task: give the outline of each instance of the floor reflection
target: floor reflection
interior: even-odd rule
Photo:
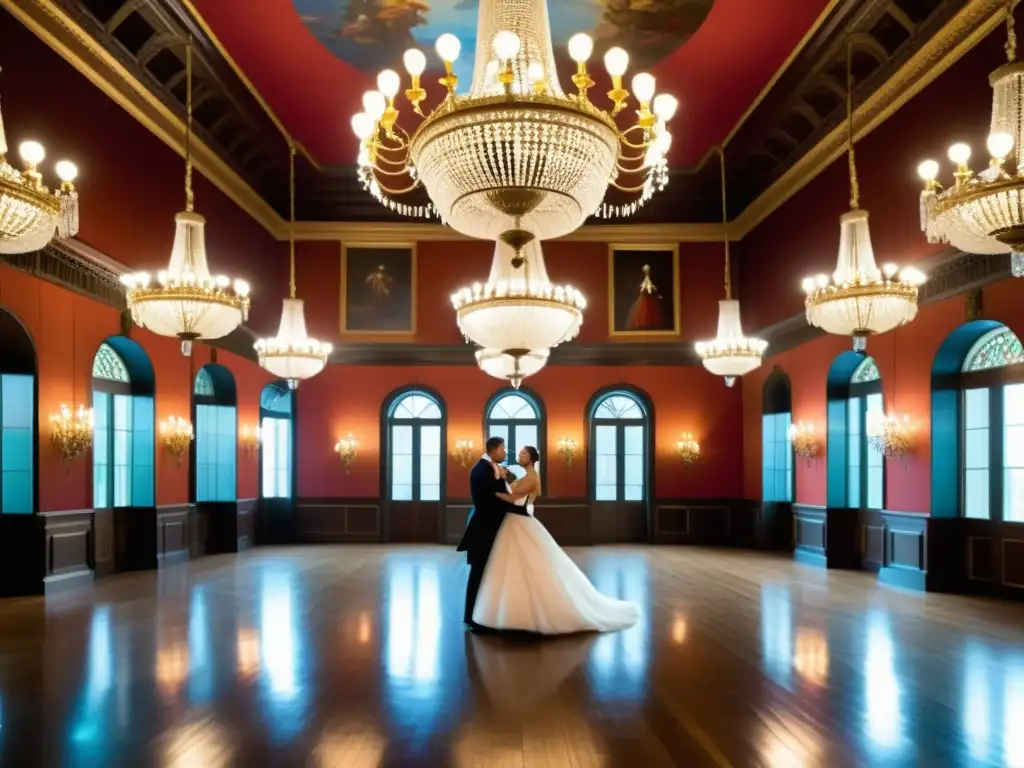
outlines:
[[[865,687],[865,719],[869,753],[879,758],[891,757],[903,747],[903,727],[901,705],[901,688],[896,673],[896,662],[892,632],[888,615],[872,610],[867,616],[867,645],[864,665]]]
[[[72,722],[70,738],[73,744],[86,749],[87,755],[89,748],[100,747],[108,736],[109,700],[114,678],[114,651],[112,638],[111,613],[109,606],[100,606],[93,612],[88,637],[88,652],[86,668],[86,678],[78,706],[78,714]]]
[[[307,685],[300,685],[299,666],[303,634],[299,632],[296,602],[298,598],[295,573],[290,569],[272,568],[262,573],[260,582],[259,641],[258,646],[262,677],[262,698],[266,705],[265,722],[275,741],[288,742],[301,731],[306,715],[306,706],[311,693]]]
[[[778,585],[766,585],[761,587],[761,640],[764,668],[770,678],[780,685],[788,689],[792,689],[793,643],[793,616],[789,589]]]
[[[593,647],[587,669],[593,681],[594,694],[599,698],[617,701],[635,700],[644,697],[647,687],[646,675],[649,662],[649,643],[650,627],[647,609],[649,605],[647,562],[641,557],[608,557],[596,558],[587,573],[598,590],[607,595],[636,602],[641,606],[641,618],[634,626],[624,631],[600,635]]]

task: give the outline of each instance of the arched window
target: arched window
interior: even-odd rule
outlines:
[[[440,402],[427,392],[417,390],[403,393],[394,400],[387,412],[388,492],[390,501],[440,501],[442,488],[443,436],[443,411]]]
[[[644,404],[632,392],[616,391],[604,395],[592,406],[590,421],[593,495],[594,501],[617,501],[642,502],[647,500],[647,474],[649,434],[649,418]]]
[[[193,497],[196,502],[228,502],[236,500],[237,424],[237,398],[234,378],[228,369],[220,365],[210,364],[200,369],[195,378],[193,393],[195,436],[195,450],[190,453],[194,475]]]
[[[92,381],[94,417],[93,458],[94,462],[93,505],[99,509],[117,507],[148,507],[154,505],[154,379],[152,366],[143,348],[127,337],[110,337],[100,345],[93,362]]]
[[[4,350],[0,354],[0,514],[32,514],[35,510],[35,470],[37,410],[35,393],[36,379],[36,355],[31,337],[14,315],[0,309],[0,346]]]
[[[847,496],[847,506],[853,508],[882,509],[884,504],[884,456],[869,446],[869,426],[873,420],[884,417],[884,410],[880,375],[875,361],[870,357],[864,357],[851,376],[847,408],[847,469],[848,473]]]
[[[964,515],[969,518],[1024,522],[1024,364],[1024,350],[1018,337],[1008,328],[1000,326],[981,335],[965,356],[961,367],[962,409],[961,430],[962,506]]]
[[[261,497],[266,498],[290,498],[292,494],[293,414],[294,393],[282,381],[266,385],[260,395],[260,436]]]
[[[791,389],[789,377],[778,368],[768,376],[763,387],[762,444],[762,495],[764,501],[789,502],[793,500],[793,473],[792,448],[789,433],[791,422]]]
[[[499,393],[493,397],[486,412],[485,427],[485,438],[500,437],[505,440],[507,452],[506,464],[518,472],[516,462],[519,451],[526,446],[532,446],[541,450],[542,429],[542,411],[538,400],[530,393],[523,391],[506,390]]]

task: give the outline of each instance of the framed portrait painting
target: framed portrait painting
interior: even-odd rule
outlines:
[[[678,246],[674,245],[611,245],[609,249],[609,335],[620,337],[639,337],[678,336],[680,332],[679,282]]]
[[[341,270],[340,330],[342,335],[384,339],[407,340],[415,334],[416,302],[416,252],[414,244],[360,246],[342,245]]]

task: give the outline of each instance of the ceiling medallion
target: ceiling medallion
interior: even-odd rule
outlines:
[[[405,94],[422,121],[411,135],[400,126],[395,100],[402,86],[399,74],[391,69],[379,73],[376,90],[364,94],[363,111],[352,118],[352,128],[362,143],[358,161],[363,185],[387,207],[408,216],[437,217],[464,235],[496,241],[506,232],[527,231],[541,241],[575,232],[589,216],[624,216],[632,213],[668,182],[666,155],[672,141],[666,125],[676,112],[677,100],[668,94],[655,95],[655,78],[647,73],[636,74],[631,84],[638,106],[634,125],[621,131],[614,118],[625,109],[630,93],[621,85],[630,57],[622,48],[611,48],[603,58],[614,87],[608,95],[613,105],[606,111],[591,103],[587,91],[595,85],[585,67],[593,51],[593,39],[582,33],[569,39],[569,54],[577,64],[575,95],[562,92],[555,65],[546,0],[481,0],[474,74],[469,94],[458,94],[458,78],[451,68],[461,52],[461,42],[452,34],[442,34],[435,45],[447,73],[439,82],[447,90],[443,101],[425,116],[420,105],[427,96],[420,79],[426,67],[426,56],[416,48],[406,52],[403,61],[412,81]],[[424,205],[406,205],[397,199],[422,186],[432,202]],[[623,206],[602,203],[610,186],[633,198]]]
[[[768,345],[766,341],[751,337],[745,337],[742,330],[740,314],[740,302],[731,296],[730,248],[727,228],[728,220],[724,148],[717,147],[721,161],[721,180],[725,267],[725,299],[719,302],[718,332],[714,340],[696,343],[695,348],[706,369],[713,374],[723,376],[727,386],[733,386],[737,377],[744,375],[760,367],[763,355]]]
[[[958,143],[949,148],[948,157],[957,166],[954,185],[944,190],[937,180],[939,165],[935,160],[926,160],[919,165],[918,171],[925,184],[921,197],[922,228],[930,242],[947,242],[964,252],[982,254],[997,254],[1012,252],[1012,272],[1015,277],[1024,276],[1024,144],[1024,113],[1024,62],[1016,62],[1016,39],[1013,14],[1018,0],[1007,0],[1007,41],[1005,47],[1008,63],[995,70],[988,78],[994,94],[987,148],[991,158],[989,166],[976,175],[968,165],[972,152],[968,144]],[[1009,172],[1004,166],[1012,151],[1014,162]]]
[[[296,389],[300,380],[307,379],[319,374],[325,367],[332,351],[332,345],[309,337],[306,330],[303,301],[296,298],[295,257],[295,144],[290,142],[290,211],[289,250],[290,270],[289,297],[284,299],[281,319],[277,336],[267,339],[259,339],[254,345],[258,358],[259,365],[269,372],[287,381],[289,389]]]
[[[865,351],[867,336],[886,332],[910,322],[917,316],[918,286],[924,282],[924,275],[916,269],[906,268],[901,271],[896,265],[886,264],[881,271],[876,265],[868,224],[868,211],[859,208],[859,188],[856,171],[854,147],[852,55],[852,46],[847,47],[847,106],[848,150],[851,196],[851,210],[840,217],[841,230],[837,266],[831,280],[824,274],[803,280],[803,287],[807,294],[805,303],[807,322],[831,334],[853,336],[853,350]]]
[[[185,186],[186,208],[175,216],[176,230],[168,269],[157,274],[157,285],[151,285],[151,276],[145,272],[121,275],[121,281],[127,287],[126,300],[134,322],[157,335],[180,338],[183,355],[191,356],[193,341],[221,338],[231,333],[247,318],[250,305],[249,286],[242,280],[232,281],[224,276],[211,277],[208,265],[204,237],[205,218],[193,211],[191,142],[192,130],[192,48],[190,39],[186,48],[186,104],[185,157],[186,163]]]
[[[44,185],[38,167],[46,156],[42,145],[35,141],[23,141],[19,147],[19,153],[25,165],[24,171],[17,171],[6,159],[8,149],[2,116],[0,112],[0,253],[9,254],[28,253],[42,249],[56,237],[62,239],[73,237],[78,232],[79,216],[78,195],[72,183],[77,175],[77,167],[69,161],[59,161],[54,168],[61,183],[60,189],[51,190]]]

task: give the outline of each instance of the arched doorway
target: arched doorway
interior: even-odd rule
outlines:
[[[384,502],[382,513],[382,533],[385,541],[406,542],[438,542],[441,535],[441,516],[445,498],[446,438],[447,417],[445,403],[439,394],[425,387],[416,386],[395,391],[385,400],[381,420],[382,428],[381,497]]]
[[[790,377],[777,365],[764,382],[762,400],[762,506],[760,532],[761,545],[770,549],[790,550],[793,546],[793,535],[792,510],[795,493],[795,474],[793,464],[793,451],[789,432],[792,421],[792,398]]]
[[[155,452],[155,414],[154,410],[155,376],[149,357],[138,343],[124,336],[113,336],[102,342],[94,356],[92,374],[92,402],[94,413],[93,476],[94,536],[95,568],[98,575],[116,571],[152,568],[157,566],[154,468]]]
[[[646,393],[631,387],[613,387],[596,392],[587,407],[586,415],[589,436],[587,456],[588,480],[588,494],[591,511],[591,537],[594,542],[643,542],[651,540],[651,504],[653,497],[654,424],[652,403]]]
[[[517,476],[523,474],[516,462],[518,453],[524,446],[533,446],[540,452],[542,462],[546,460],[546,428],[542,402],[536,394],[529,390],[522,388],[518,390],[508,388],[500,390],[492,396],[485,409],[484,430],[484,440],[493,437],[500,437],[505,440],[507,453],[506,463]]]
[[[192,421],[195,427],[195,439],[190,455],[190,493],[196,512],[191,530],[191,550],[193,555],[238,551],[237,458],[237,392],[234,377],[223,365],[212,363],[202,367],[197,373],[193,384]]]
[[[292,541],[294,536],[295,441],[294,436],[296,391],[290,389],[285,381],[281,380],[266,385],[261,392],[259,424],[260,434],[259,457],[259,481],[260,496],[256,538],[262,543],[276,543]]]

